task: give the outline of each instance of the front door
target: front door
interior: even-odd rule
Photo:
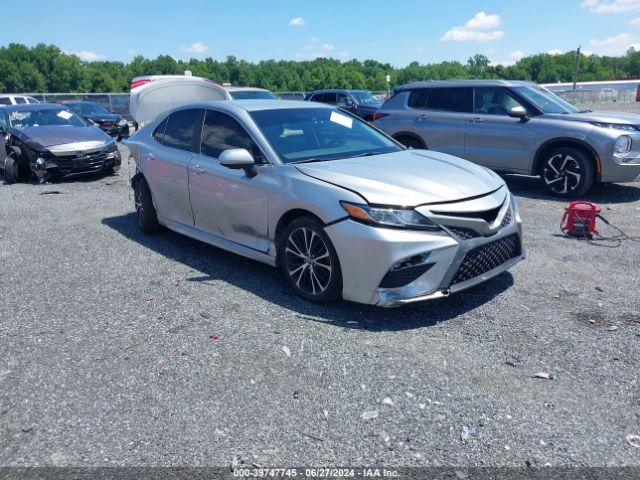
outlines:
[[[215,110],[207,110],[202,131],[201,149],[199,154],[195,154],[189,166],[189,187],[196,228],[239,244],[265,252],[269,249],[270,243],[268,237],[268,192],[274,188],[274,166],[266,163],[260,151],[244,128],[231,116]],[[222,151],[233,148],[244,148],[253,154],[257,163],[253,173],[240,169],[231,169],[220,164],[218,158]]]
[[[523,121],[517,118],[513,118],[508,115],[509,110],[516,106],[523,106],[526,110],[526,105],[522,105],[505,87],[496,86],[476,88],[474,92],[474,110],[472,114],[467,115],[464,158],[476,163],[496,170],[526,173],[530,171],[536,136],[534,129],[535,120]]]

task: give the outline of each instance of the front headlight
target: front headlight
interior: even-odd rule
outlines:
[[[631,137],[626,135],[622,135],[615,141],[614,148],[614,153],[618,155],[624,155],[628,153],[631,149],[632,141]]]
[[[638,131],[638,130],[635,126],[627,124],[608,123],[604,122],[589,122],[594,125],[602,128],[617,129],[629,131]]]
[[[368,224],[385,227],[398,228],[427,230],[434,231],[440,230],[440,228],[425,217],[413,209],[381,206],[372,206],[341,201],[340,204],[353,220]]]
[[[123,126],[127,125],[127,120],[125,119],[121,119],[118,123],[119,126]]]

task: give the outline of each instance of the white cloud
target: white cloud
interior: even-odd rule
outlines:
[[[339,53],[339,56],[344,59],[349,57],[349,52],[345,50],[344,50]]]
[[[380,41],[375,41],[372,43],[372,47],[378,47],[380,45]]]
[[[636,26],[640,26],[640,18],[634,18],[629,21],[630,24]]]
[[[198,41],[187,47],[183,46],[180,47],[180,51],[193,54],[200,54],[204,53],[210,49],[210,47],[206,45],[201,41]]]
[[[77,57],[83,61],[90,62],[102,60],[106,59],[105,55],[97,53],[90,51],[83,50],[76,52],[68,52],[69,55],[73,55]]]
[[[620,13],[640,10],[640,0],[582,0],[581,7],[588,9],[589,12],[596,13]]]
[[[335,46],[329,43],[323,43],[321,47],[320,48],[324,51],[330,51],[334,50]]]
[[[290,26],[299,27],[303,27],[308,25],[302,17],[295,17],[290,20],[289,23]]]
[[[550,49],[552,50],[548,50],[546,53],[550,55],[559,55],[563,53],[562,50],[558,49]]]
[[[343,58],[348,57],[349,52],[345,50],[340,51],[337,55],[334,55],[335,47],[332,43],[326,42],[321,42],[319,38],[315,36],[312,36],[303,48],[305,51],[296,53],[295,57],[302,60],[311,60],[322,57],[327,58],[331,57],[336,58],[336,56]]]
[[[623,55],[630,47],[634,47],[637,50],[640,46],[638,39],[626,33],[621,33],[621,34],[603,39],[594,39],[590,41],[590,45],[595,48],[593,52],[604,55]],[[585,56],[588,51],[584,51]]]
[[[130,55],[134,56],[138,54],[138,52],[134,49],[130,49],[126,52]]]
[[[414,50],[419,53],[422,53],[426,50],[422,47],[418,47]]]
[[[504,32],[497,29],[502,25],[502,20],[500,16],[495,14],[487,14],[481,11],[463,25],[454,27],[447,31],[440,39],[442,42],[457,41],[467,41],[486,42],[499,39],[504,36]]]

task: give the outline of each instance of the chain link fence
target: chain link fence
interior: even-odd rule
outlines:
[[[606,110],[617,110],[631,112],[640,112],[640,81],[621,84],[611,83],[604,83],[596,85],[580,84],[576,90],[565,84],[550,84],[545,86],[575,105],[582,108],[596,108]],[[32,96],[42,102],[61,102],[71,100],[93,101],[101,104],[111,112],[119,114],[132,121],[129,112],[129,94],[125,93],[29,93],[24,95]],[[308,92],[299,92],[275,92],[281,99],[290,100],[303,100]],[[384,91],[373,91],[373,95],[383,102],[388,98],[388,93]]]

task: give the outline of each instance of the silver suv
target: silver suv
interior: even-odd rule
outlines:
[[[640,180],[640,115],[581,110],[543,87],[528,82],[493,80],[462,80],[417,82],[399,87],[375,115],[375,125],[409,147],[434,150],[458,156],[497,171],[540,176],[545,187],[555,195],[570,197],[586,193],[595,182],[629,182]]]

